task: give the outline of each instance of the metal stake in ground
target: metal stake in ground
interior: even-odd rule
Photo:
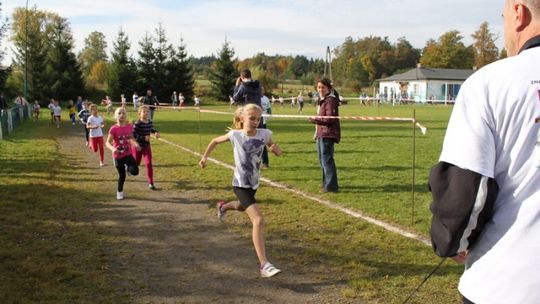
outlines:
[[[413,134],[412,139],[412,187],[411,194],[412,198],[411,225],[414,226],[415,210],[415,170],[416,164],[415,160],[416,145],[416,129],[415,131],[416,123],[416,112],[414,108],[413,111],[413,119],[412,130]]]

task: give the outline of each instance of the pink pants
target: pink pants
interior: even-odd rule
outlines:
[[[153,184],[154,183],[153,176],[152,155],[151,147],[149,144],[149,146],[142,148],[141,151],[137,151],[134,147],[132,150],[132,153],[135,158],[137,165],[139,166],[141,162],[142,157],[144,156],[144,160],[145,162],[147,179],[149,184]]]
[[[99,137],[91,137],[90,140],[90,148],[91,148],[93,152],[97,152],[99,150],[100,161],[103,162],[104,160],[104,144],[103,137],[101,136]]]

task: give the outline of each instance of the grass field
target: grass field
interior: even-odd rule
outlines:
[[[394,122],[342,121],[342,142],[336,146],[335,156],[340,184],[340,193],[325,195],[330,199],[363,211],[380,219],[427,234],[430,216],[429,211],[430,196],[427,185],[427,177],[431,166],[435,164],[439,156],[445,129],[451,108],[426,106],[415,107],[407,106],[393,107],[389,106],[375,107],[368,107],[356,105],[348,105],[340,107],[341,115],[412,117],[415,110],[418,121],[428,128],[427,135],[421,135],[418,128],[414,129],[416,137],[415,221],[412,225],[412,203],[413,129],[410,123]],[[274,140],[279,143],[284,152],[284,157],[271,159],[271,170],[263,171],[266,177],[312,193],[317,193],[321,177],[313,135],[314,126],[305,120],[276,118],[268,122],[268,128],[273,131]],[[201,113],[199,122],[199,113],[191,111],[174,112],[168,111],[161,111],[156,122],[165,137],[197,151],[204,149],[211,138],[221,134],[230,124],[232,117],[214,114]],[[232,164],[232,155],[229,148],[221,148],[214,152],[215,157]],[[297,114],[296,110],[289,107],[273,106],[273,114]],[[313,115],[316,109],[308,104],[304,110],[304,114]],[[214,106],[213,110],[231,111],[227,107]]]
[[[93,184],[81,185],[77,178],[81,169],[71,160],[57,153],[56,129],[52,133],[46,120],[37,123],[27,122],[6,140],[0,142],[0,230],[0,243],[4,244],[0,249],[0,301],[7,303],[17,299],[21,302],[129,302],[122,293],[113,289],[107,272],[102,269],[101,243],[104,237],[93,232],[91,225],[83,224],[85,208],[95,200],[105,199],[102,189]],[[344,297],[361,299],[369,303],[400,303],[438,261],[429,247],[306,200],[264,185],[258,194],[268,220],[268,240],[277,259],[293,261],[298,266],[316,263],[320,266],[320,279],[337,274],[347,281],[349,288],[342,291]],[[425,136],[416,129],[416,145],[415,222],[411,223],[412,140],[413,128],[410,123],[347,121],[342,122],[342,142],[336,146],[335,153],[341,192],[321,196],[385,221],[424,235],[428,233],[430,194],[427,188],[427,178],[430,167],[437,161],[451,108],[430,106],[364,107],[349,104],[340,108],[341,115],[412,117],[415,110],[418,121],[429,128]],[[269,170],[262,172],[265,177],[317,195],[321,176],[315,145],[312,139],[314,127],[308,121],[275,118],[267,123],[285,154],[281,158],[271,157]],[[204,184],[210,201],[234,198],[230,190],[231,172],[212,163],[204,172],[197,168],[197,158],[161,142],[156,142],[153,147],[158,175],[169,180],[190,179]],[[164,138],[197,151],[202,151],[211,138],[224,133],[231,121],[230,116],[188,111],[161,110],[156,112],[155,125]],[[456,287],[462,266],[447,262],[420,291],[410,303],[460,303]],[[212,156],[229,164],[233,163],[230,145],[220,145]],[[249,238],[246,221],[232,220],[232,229]],[[296,109],[273,107],[274,114],[296,114]],[[229,111],[228,106],[210,105],[209,109]],[[314,114],[314,108],[307,104],[303,114]]]

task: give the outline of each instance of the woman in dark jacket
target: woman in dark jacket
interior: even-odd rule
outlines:
[[[329,116],[339,116],[339,101],[332,92],[332,85],[329,79],[324,78],[317,82],[317,90],[319,94],[318,107],[318,117],[310,117],[309,120],[316,125],[316,136],[318,156],[321,166],[323,172],[321,192],[338,192],[338,182],[336,168],[334,158],[334,144],[339,143],[341,136],[340,121],[336,118],[323,118]]]

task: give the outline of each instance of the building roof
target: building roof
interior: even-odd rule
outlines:
[[[379,81],[403,81],[426,80],[460,80],[464,81],[471,75],[475,72],[475,70],[469,69],[452,69],[430,68],[423,68],[415,68],[401,74],[397,74],[386,78],[379,79]]]

